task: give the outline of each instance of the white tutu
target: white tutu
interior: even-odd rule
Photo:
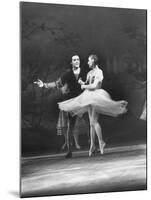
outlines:
[[[126,105],[127,107],[128,102],[123,100],[121,101],[116,101],[112,100],[108,92],[103,89],[98,89],[94,90],[85,90],[83,93],[76,97],[62,102],[58,103],[60,109],[65,111],[70,112],[74,115],[82,116],[84,114],[82,113],[88,112],[89,106],[92,106],[96,111],[98,113],[115,117],[126,112],[127,110]]]

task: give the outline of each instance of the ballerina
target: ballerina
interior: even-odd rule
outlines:
[[[94,142],[95,136],[96,133],[99,143],[100,153],[103,154],[104,152],[104,148],[106,144],[103,139],[101,127],[98,121],[98,117],[100,113],[101,114],[112,116],[115,117],[119,115],[127,112],[127,106],[128,102],[124,100],[118,101],[116,101],[112,100],[109,93],[103,89],[101,89],[101,87],[103,79],[103,74],[102,70],[98,67],[97,62],[98,64],[98,59],[96,55],[90,55],[88,58],[88,63],[90,69],[92,69],[88,72],[86,82],[83,82],[80,78],[79,83],[84,91],[78,96],[74,98],[58,103],[60,109],[69,112],[73,115],[77,115],[81,117],[86,112],[88,112],[89,116],[90,126],[90,142],[89,157],[90,155],[91,157],[95,150],[95,146]]]

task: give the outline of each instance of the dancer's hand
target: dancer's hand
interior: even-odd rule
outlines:
[[[40,87],[44,87],[44,85],[43,80],[42,82],[39,78],[38,80],[33,83],[36,84]]]
[[[81,89],[84,90],[82,89],[86,89],[86,85],[82,84],[84,85],[81,85]]]
[[[84,83],[81,78],[79,78],[78,83],[81,85],[85,84]]]

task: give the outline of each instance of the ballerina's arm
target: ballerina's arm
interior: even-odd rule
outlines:
[[[85,83],[84,80],[83,82],[81,78],[79,78],[78,83],[82,86],[83,85],[87,85],[89,81],[89,74],[88,72]]]

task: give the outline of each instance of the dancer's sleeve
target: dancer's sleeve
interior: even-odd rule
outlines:
[[[102,70],[98,70],[100,71],[96,73],[94,81],[95,82],[99,83],[102,82],[104,77],[103,74]]]
[[[49,89],[51,88],[52,89],[58,89],[62,87],[62,82],[61,78],[58,78],[56,81],[52,82],[45,83],[42,85],[46,88],[50,88]]]
[[[86,79],[85,84],[89,84],[90,72],[88,72]]]
[[[68,78],[69,80],[68,76],[69,78],[69,73],[67,72],[65,72],[62,76],[57,79],[56,81],[43,83],[42,81],[43,85],[42,87],[50,89],[59,89],[63,87],[64,85],[68,83]]]

